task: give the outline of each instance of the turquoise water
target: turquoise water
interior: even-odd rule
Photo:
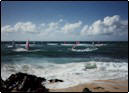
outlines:
[[[19,72],[23,72],[36,75],[38,76],[45,77],[48,79],[55,78],[63,79],[66,82],[59,84],[58,84],[56,88],[62,88],[66,87],[70,85],[72,86],[89,81],[103,79],[128,79],[128,43],[115,43],[111,44],[95,44],[94,46],[91,44],[79,44],[73,49],[72,50],[73,44],[67,44],[57,45],[53,44],[43,45],[30,45],[30,49],[28,52],[25,48],[25,45],[19,45],[19,44],[14,48],[13,48],[9,45],[2,45],[1,50],[2,59],[0,60],[2,61],[1,66],[1,74],[3,79],[7,79],[11,74]],[[55,85],[52,86],[46,85],[47,87],[51,87],[55,86]]]

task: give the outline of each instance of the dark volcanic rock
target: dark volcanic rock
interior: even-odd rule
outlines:
[[[55,82],[63,82],[63,80],[55,79]]]
[[[52,79],[48,81],[51,83],[61,82],[65,82],[63,80],[57,79]]]
[[[93,92],[87,88],[86,88],[82,90],[84,91],[82,92]]]
[[[1,83],[0,90],[2,91],[6,91],[6,87],[5,83],[2,79],[1,77]]]
[[[36,75],[31,75],[24,73],[22,73],[18,72],[20,73],[13,74],[5,81],[4,82],[1,78],[1,88],[0,86],[1,92],[47,92],[50,91],[41,84],[41,83],[46,81],[46,79],[44,78],[34,76]]]

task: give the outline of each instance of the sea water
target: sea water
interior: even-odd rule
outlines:
[[[60,79],[64,81],[65,82],[62,82],[50,84],[46,82],[45,85],[48,88],[65,88],[88,82],[90,82],[94,80],[99,80],[116,79],[120,79],[124,80],[128,79],[128,42],[124,43],[115,43],[109,44],[111,43],[101,44],[95,44],[94,46],[91,44],[79,44],[75,47],[77,48],[72,49],[73,44],[65,44],[57,45],[59,44],[38,45],[34,45],[36,44],[30,45],[30,50],[28,50],[24,49],[25,45],[18,45],[14,48],[9,45],[6,44],[1,46],[1,62],[1,76],[3,80],[6,80],[10,75],[18,72],[22,72],[35,75],[39,77],[44,77],[48,80],[53,79]]]

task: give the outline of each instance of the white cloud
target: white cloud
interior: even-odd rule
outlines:
[[[32,32],[30,33],[35,32],[36,32],[36,25],[31,22],[19,22],[17,23],[13,26],[8,25],[3,27],[2,28],[2,32]]]
[[[64,25],[65,26],[61,28],[61,31],[65,33],[68,33],[73,32],[74,34],[73,30],[74,31],[81,27],[82,23],[83,22],[79,21],[75,23],[67,23]]]
[[[31,37],[34,41],[35,39],[46,40],[51,40],[55,39],[62,40],[69,40],[82,39],[84,40],[86,38],[94,38],[98,36],[99,36],[98,39],[101,35],[102,37],[106,35],[108,39],[108,36],[110,36],[109,39],[112,35],[119,36],[120,36],[128,34],[128,20],[122,20],[119,15],[115,15],[111,17],[108,16],[103,19],[104,20],[99,20],[95,21],[90,25],[82,24],[82,21],[78,21],[73,23],[64,23],[66,22],[62,19],[59,20],[55,22],[43,23],[39,24],[35,24],[31,22],[18,22],[14,25],[13,26],[9,25],[6,25],[2,27],[2,37],[4,37],[4,39],[8,38],[12,38],[17,36],[17,38],[16,39],[21,36],[20,40],[22,38],[27,39],[25,38]]]
[[[45,25],[45,23],[40,24],[41,27],[44,27]]]
[[[60,19],[59,22],[63,22],[63,19]]]
[[[59,32],[60,27],[60,23],[64,20],[60,19],[59,21],[55,22],[51,22],[47,24],[43,23],[45,24],[40,24],[42,25],[36,28],[39,30],[39,36],[46,36],[56,33],[58,30]]]
[[[105,17],[103,23],[108,26],[110,26],[114,24],[115,22],[119,22],[120,20],[120,16],[116,15],[115,15],[111,17],[108,17],[110,16]]]
[[[18,22],[14,27],[15,30],[18,31],[31,32],[35,32],[36,30],[36,25],[30,22],[24,22],[26,23],[22,22]]]
[[[1,31],[4,32],[14,32],[14,28],[13,28],[9,25],[5,25],[7,26],[2,27]]]
[[[55,22],[52,22],[48,24],[48,28],[45,30],[50,31],[51,31],[55,30],[59,28],[59,24]]]
[[[63,35],[65,34],[63,33],[73,34],[77,33],[75,31],[79,28],[81,27],[82,22],[80,21],[73,23],[67,23],[63,25],[62,22],[63,24],[63,19],[58,20],[60,21],[55,22],[51,22],[47,24],[44,25],[46,26],[40,27],[40,32],[39,36],[46,36],[50,35],[48,36],[52,35],[51,36],[60,34]]]
[[[109,16],[104,18],[104,20],[103,21],[99,20],[98,20],[94,22],[93,23],[91,26],[86,25],[82,28],[81,33],[81,35],[109,35],[118,34],[118,35],[122,34],[126,32],[128,32],[128,21],[126,20],[121,20],[120,17],[121,16],[115,15],[111,17],[109,17]]]

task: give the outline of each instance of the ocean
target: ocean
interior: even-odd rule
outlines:
[[[30,44],[30,50],[26,50],[25,48],[25,44],[18,44],[17,43],[15,47],[13,47],[9,44],[2,44],[1,47],[1,76],[3,80],[6,80],[10,75],[18,72],[22,72],[35,75],[39,77],[44,77],[49,80],[52,79],[60,79],[64,81],[65,82],[61,82],[53,84],[49,84],[46,82],[45,86],[49,88],[65,88],[73,86],[87,82],[95,80],[101,80],[114,79],[127,80],[128,78],[128,42],[118,42],[110,43],[104,42],[100,44],[93,44],[95,45],[89,43],[77,44],[75,48],[71,48],[75,45],[71,43],[67,44],[67,42],[64,44],[49,43],[45,44]]]

